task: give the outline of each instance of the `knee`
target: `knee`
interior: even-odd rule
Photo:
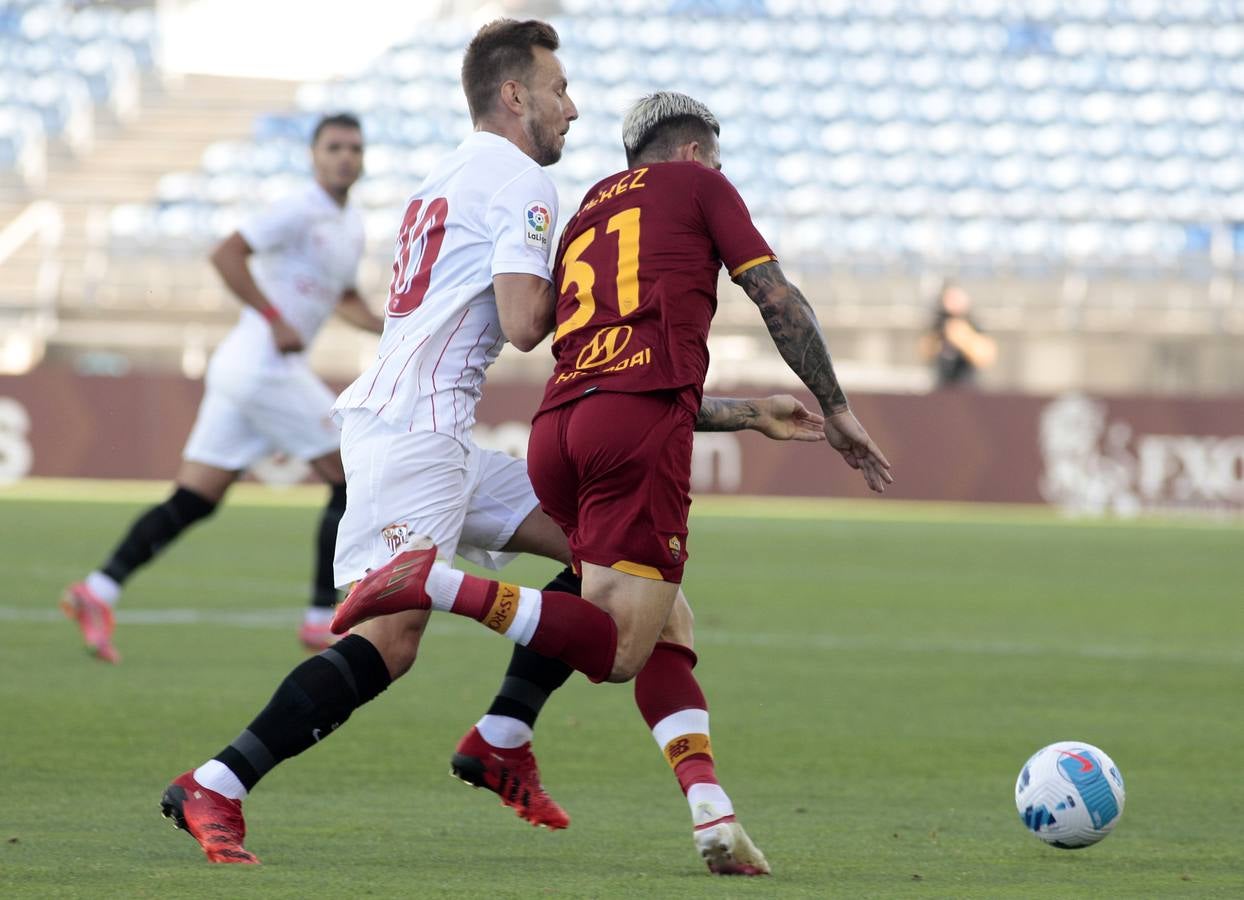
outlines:
[[[631,642],[624,643],[620,641],[610,674],[606,680],[611,683],[625,683],[634,679],[643,668],[652,650],[652,646],[641,646]]]
[[[419,648],[426,626],[428,617],[426,611],[412,611],[373,619],[356,627],[353,632],[365,638],[374,645],[382,656],[392,678],[396,679],[408,672],[416,661]]]
[[[178,485],[166,505],[177,521],[184,527],[206,518],[213,514],[217,507],[217,502],[197,492]]]

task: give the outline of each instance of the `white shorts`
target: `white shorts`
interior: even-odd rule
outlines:
[[[290,364],[275,371],[269,370],[250,377],[223,379],[224,384],[214,383],[210,375],[193,429],[183,452],[183,459],[233,471],[243,470],[272,452],[281,452],[303,460],[312,460],[338,450],[341,435],[331,416],[335,395],[303,364]]]
[[[425,535],[434,541],[442,558],[452,560],[455,554],[488,568],[499,569],[516,554],[500,552],[526,517],[539,505],[528,478],[526,462],[498,451],[465,446],[451,436],[429,432],[410,432],[386,422],[369,409],[350,409],[338,412],[342,426],[342,455],[347,481],[347,506],[339,527],[334,565],[336,584],[343,588],[390,560],[410,537]]]

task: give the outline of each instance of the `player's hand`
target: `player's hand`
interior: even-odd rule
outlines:
[[[795,397],[788,395],[776,395],[752,401],[759,415],[750,428],[774,440],[784,441],[789,440],[815,442],[825,439],[824,427],[825,420],[820,414],[809,410]]]
[[[301,352],[304,348],[302,337],[291,325],[282,318],[277,317],[269,322],[277,349],[284,354]]]
[[[868,486],[873,492],[884,493],[886,485],[894,482],[888,461],[849,409],[845,409],[826,418],[824,426],[824,435],[829,444],[840,453],[849,466],[862,472]]]

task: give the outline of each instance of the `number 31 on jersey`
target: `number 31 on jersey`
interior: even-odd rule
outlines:
[[[593,291],[596,279],[596,271],[582,256],[597,238],[597,229],[594,225],[576,238],[568,247],[562,259],[562,278],[560,293],[565,294],[573,284],[577,289],[575,296],[578,307],[566,320],[559,324],[554,336],[555,341],[585,325],[590,321],[596,309],[597,301]],[[624,317],[632,313],[639,305],[639,286],[638,279],[641,208],[633,207],[617,213],[606,222],[606,234],[618,234],[616,289],[618,313]]]

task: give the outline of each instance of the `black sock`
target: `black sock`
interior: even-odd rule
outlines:
[[[346,721],[354,710],[368,702],[385,690],[391,682],[387,667],[378,650],[362,636],[351,635],[294,668],[285,678],[265,708],[235,740],[214,757],[232,771],[248,791],[269,771],[279,763],[300,753],[326,737]]]
[[[544,703],[553,692],[562,686],[574,670],[567,664],[559,660],[543,656],[521,645],[516,644],[501,687],[487,714],[515,718],[533,727]],[[549,583],[543,590],[581,594],[581,580],[568,567]]]
[[[200,495],[178,486],[172,496],[164,502],[149,509],[136,520],[125,537],[102,568],[102,572],[121,585],[137,569],[149,561],[190,525],[210,515],[216,509],[216,504]]]
[[[316,607],[331,608],[337,603],[338,597],[334,576],[334,564],[335,548],[339,524],[346,507],[346,484],[331,484],[330,499],[322,514],[317,535],[317,546],[314,584],[311,605]]]

